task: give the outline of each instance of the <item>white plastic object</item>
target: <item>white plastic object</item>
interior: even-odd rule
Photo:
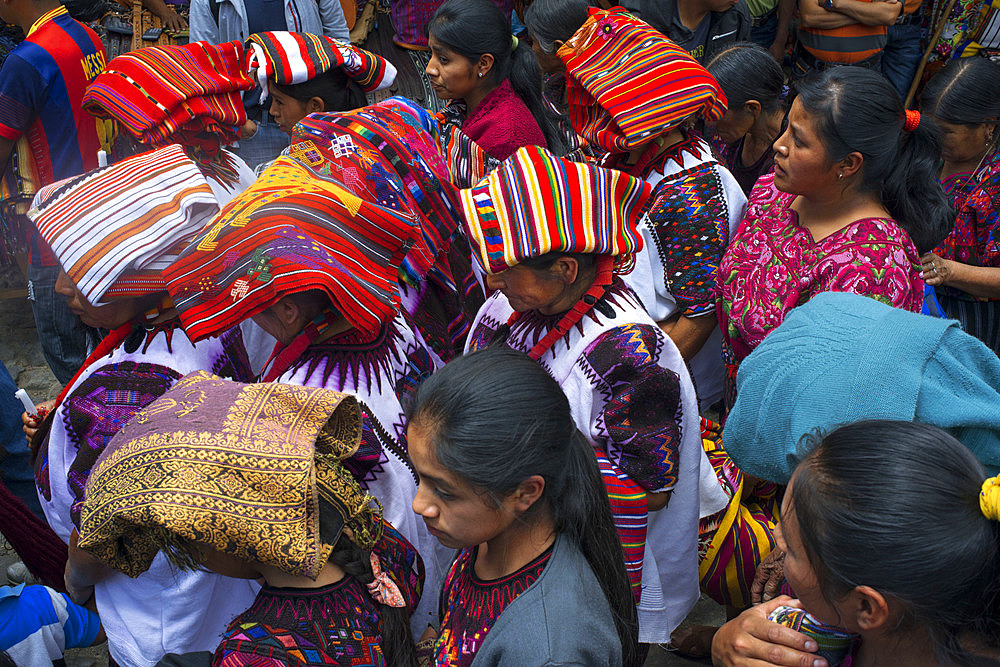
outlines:
[[[29,415],[34,415],[36,412],[36,406],[24,389],[18,389],[14,394],[16,398],[18,398]]]

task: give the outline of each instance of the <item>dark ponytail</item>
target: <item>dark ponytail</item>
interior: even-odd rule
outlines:
[[[318,97],[324,101],[324,111],[330,112],[347,111],[361,108],[367,105],[367,100],[365,94],[357,84],[340,68],[333,68],[322,74],[302,83],[287,85],[280,85],[271,81],[270,85],[292,98],[302,102],[307,102],[314,97]]]
[[[706,68],[711,75],[716,79],[726,96],[729,109],[741,109],[748,100],[757,100],[766,114],[774,114],[784,102],[785,92],[784,75],[778,62],[768,51],[758,44],[747,42],[732,45],[720,52],[711,59]]]
[[[565,42],[573,36],[589,17],[588,9],[594,5],[586,0],[535,0],[525,9],[524,23],[541,50],[546,53],[554,54],[556,50],[555,41]]]
[[[920,254],[932,250],[949,234],[953,226],[955,214],[938,181],[940,143],[937,129],[931,122],[923,121],[911,132],[904,132],[904,108],[893,86],[880,74],[865,68],[846,66],[824,70],[797,83],[799,98],[805,109],[816,118],[820,136],[830,161],[839,161],[852,152],[860,152],[864,159],[861,171],[861,191],[877,193],[890,214],[909,235]]]
[[[413,667],[417,666],[417,657],[406,607],[391,607],[377,603],[381,622],[382,648],[387,665]],[[370,560],[370,552],[363,549],[342,535],[331,554],[330,561],[341,567],[346,573],[365,585],[374,581]]]
[[[920,97],[921,112],[947,123],[971,126],[990,124],[995,126],[1000,124],[1000,65],[985,58],[972,57],[952,60],[927,83]],[[993,144],[990,148],[995,150],[1000,143],[1000,131],[994,131]]]
[[[981,464],[963,444],[940,428],[913,422],[871,420],[840,427],[822,437],[805,436],[802,449],[815,449],[794,472],[791,490],[791,519],[796,521],[806,554],[816,573],[822,595],[829,603],[839,599],[858,586],[869,586],[901,603],[903,611],[898,630],[928,629],[941,665],[971,665],[974,661],[960,643],[966,630],[978,633],[988,642],[996,638],[996,599],[1000,589],[998,561],[998,522],[983,516],[978,496],[986,475]]]
[[[550,152],[560,156],[569,150],[553,115],[543,100],[541,71],[529,45],[519,40],[518,46],[512,50],[513,36],[510,26],[510,16],[505,16],[490,0],[448,0],[437,9],[427,26],[427,33],[456,53],[474,62],[487,52],[493,56],[494,62],[486,81],[498,85],[507,79],[515,92],[522,100],[540,127]]]
[[[624,666],[640,665],[637,613],[607,495],[592,447],[576,429],[565,393],[544,369],[521,352],[499,345],[455,359],[420,386],[408,421],[428,429],[438,462],[498,503],[517,488],[522,481],[535,474],[546,480],[542,497],[523,520],[531,521],[537,512],[550,511],[556,530],[578,546],[597,578],[612,613],[622,647]]]

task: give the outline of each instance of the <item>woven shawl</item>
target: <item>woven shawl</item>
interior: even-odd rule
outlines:
[[[499,273],[529,258],[541,256],[551,252],[581,253],[615,256],[617,271],[630,271],[635,253],[642,248],[642,237],[636,226],[652,189],[647,183],[624,173],[559,158],[540,147],[523,147],[475,187],[461,191],[462,204],[465,211],[469,236],[478,251],[478,257],[488,274]]]
[[[336,180],[289,157],[280,158],[262,174],[254,185],[227,204],[215,219],[190,244],[175,263],[163,272],[188,337],[196,341],[225,331],[271,306],[285,295],[316,289],[327,292],[335,308],[356,328],[372,334],[395,315],[399,307],[397,271],[412,242],[415,227],[413,217],[358,197]]]
[[[575,131],[589,141],[612,153],[626,152],[677,127],[687,117],[697,113],[711,121],[720,119],[726,111],[727,99],[715,79],[685,51],[652,27],[619,8],[608,10],[590,8],[588,21],[556,52],[567,68],[567,92],[568,114]]]
[[[36,197],[35,204],[28,214],[68,275],[92,305],[103,299],[143,295],[167,289],[161,271],[177,257],[188,241],[200,231],[207,217],[218,211],[217,200],[199,168],[177,144],[135,156],[108,167],[43,188]]]
[[[81,514],[79,545],[113,567],[133,577],[145,572],[160,549],[176,557],[185,541],[199,543],[241,559],[275,566],[286,572],[316,578],[345,527],[350,527],[354,541],[368,550],[381,538],[381,511],[340,462],[355,453],[360,443],[362,416],[356,398],[330,390],[269,383],[243,385],[200,371],[187,375],[125,425],[109,442],[91,473]]]

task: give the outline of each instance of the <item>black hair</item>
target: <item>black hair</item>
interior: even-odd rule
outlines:
[[[951,61],[928,82],[920,97],[921,112],[946,122],[970,126],[986,124],[1000,125],[1000,65],[985,58],[962,58]],[[994,142],[1000,133],[994,132]]]
[[[589,17],[588,9],[594,5],[586,0],[535,0],[526,9],[523,22],[544,53],[555,53],[555,41],[568,41]]]
[[[417,657],[409,621],[409,614],[406,607],[397,608],[377,603],[380,619],[381,645],[387,665],[417,666]],[[370,551],[364,550],[342,534],[330,556],[330,561],[341,567],[345,573],[353,577],[363,584],[370,584],[374,579],[370,559]]]
[[[861,191],[878,193],[882,203],[900,226],[908,232],[918,251],[924,253],[936,247],[952,230],[955,214],[937,178],[940,155],[940,142],[937,128],[931,122],[922,122],[911,132],[904,132],[904,107],[894,88],[882,75],[866,68],[845,66],[828,69],[807,77],[798,83],[798,97],[806,110],[816,118],[820,137],[831,162],[841,160],[852,152],[860,152],[864,159],[861,169]]]
[[[816,448],[795,471],[791,489],[792,510],[806,553],[817,576],[821,593],[830,602],[842,597],[858,586],[867,586],[900,601],[905,611],[898,630],[927,627],[941,665],[970,665],[970,658],[960,644],[960,635],[969,629],[994,636],[998,567],[998,522],[989,519],[980,511],[979,494],[986,475],[981,464],[963,444],[940,428],[913,422],[873,420],[842,426],[823,436],[806,435],[801,446]]]
[[[516,48],[512,49],[513,35],[510,26],[510,17],[505,17],[496,5],[488,0],[448,0],[437,9],[426,27],[427,34],[454,52],[474,62],[487,52],[493,56],[494,63],[485,81],[498,85],[507,79],[515,92],[523,101],[538,124],[545,138],[548,150],[554,154],[561,155],[567,152],[566,143],[553,114],[545,104],[542,93],[542,76],[536,59],[529,45],[520,39]]]
[[[625,569],[623,552],[613,521],[608,498],[593,449],[575,426],[568,401],[562,389],[544,369],[522,353],[503,346],[495,346],[453,360],[420,385],[408,420],[428,430],[438,462],[498,503],[526,479],[537,474],[545,479],[544,493],[531,511],[550,511],[556,531],[578,546],[592,569],[609,604],[622,646],[624,666],[640,665],[636,606]]]
[[[765,113],[771,114],[777,111],[783,104],[785,87],[784,75],[780,65],[771,53],[758,44],[747,42],[741,42],[733,45],[716,54],[709,62],[706,69],[717,80],[727,99],[729,109],[741,109],[748,100],[757,100]]]
[[[578,263],[578,271],[577,280],[589,278],[591,283],[596,273],[597,256],[592,253],[578,253],[550,252],[540,256],[525,258],[519,263],[538,272],[545,272],[551,267],[562,257],[571,257]]]
[[[367,106],[367,100],[365,94],[357,84],[340,67],[335,67],[307,81],[298,84],[280,85],[272,81],[269,85],[286,95],[302,102],[307,102],[314,97],[318,97],[324,101],[324,111],[336,112],[341,111],[349,111]]]

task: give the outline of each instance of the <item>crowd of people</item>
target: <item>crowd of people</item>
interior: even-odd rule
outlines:
[[[445,108],[435,113],[404,97],[382,98],[406,64],[351,44],[341,3],[192,0],[190,44],[146,47],[108,59],[98,36],[55,0],[0,0],[0,18],[25,32],[0,68],[0,216],[30,252],[27,271],[40,339],[62,393],[22,408],[5,367],[0,375],[6,451],[0,479],[0,531],[22,558],[30,582],[0,588],[0,664],[49,665],[67,649],[106,641],[113,665],[642,665],[654,643],[720,665],[1000,665],[1000,330],[1000,64],[990,59],[1000,7],[947,4],[925,46],[940,62],[920,64],[920,0],[636,1],[617,8],[581,0],[392,2],[397,45],[427,50],[425,77]],[[681,625],[703,594],[727,609],[722,627]]]

